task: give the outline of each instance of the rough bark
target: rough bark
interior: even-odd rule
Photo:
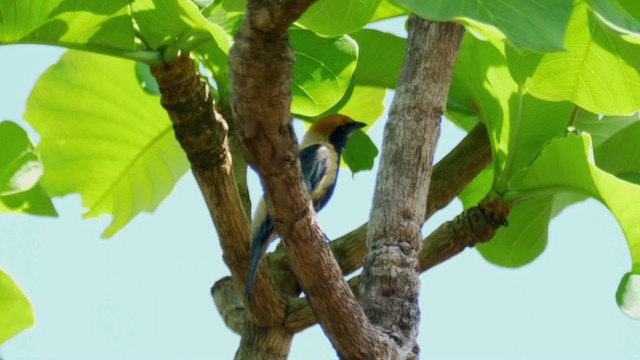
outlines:
[[[463,26],[451,23],[434,23],[411,14],[409,20],[407,50],[402,70],[384,133],[383,147],[367,237],[368,252],[361,277],[361,303],[371,323],[394,341],[401,358],[418,358],[419,348],[416,340],[419,323],[419,268],[418,255],[421,243],[421,229],[425,216],[424,202],[427,198],[431,174],[433,156],[440,128],[440,119],[446,106],[447,97],[460,42],[464,33]]]
[[[283,360],[287,359],[293,337],[294,334],[282,328],[262,328],[258,327],[251,321],[245,321],[245,327],[243,328],[241,342],[235,357],[236,360]]]
[[[485,126],[479,123],[450,153],[434,166],[425,209],[424,221],[428,220],[434,213],[449,204],[491,161],[491,151]],[[348,275],[362,267],[364,258],[367,252],[366,237],[368,229],[368,222],[347,234],[331,242],[331,248],[344,274]]]
[[[425,221],[434,213],[448,204],[491,162],[491,152],[485,126],[479,123],[455,148],[433,167],[432,179],[426,206]],[[362,267],[366,251],[366,233],[368,223],[330,243],[331,248],[345,276]],[[419,256],[421,269],[428,269],[460,252],[466,246],[473,246],[469,244],[459,246],[456,239],[442,235],[440,229],[425,239]],[[244,314],[236,310],[237,300],[241,296],[234,284],[224,278],[217,282],[212,291],[218,309],[228,327],[240,334],[239,326],[244,320]],[[294,333],[318,323],[305,298],[289,300],[285,327]],[[277,284],[290,288],[298,286],[283,251],[279,249],[274,253],[269,255],[269,268]],[[489,241],[488,237],[480,241]],[[436,237],[441,240],[432,241]]]
[[[506,221],[512,206],[497,199],[488,197],[482,200],[479,205],[466,210],[452,220],[442,224],[422,242],[422,249],[418,257],[420,264],[421,273],[461,252],[467,247],[472,247],[479,243],[487,242],[494,236],[500,226],[507,226]],[[316,324],[317,320],[307,303],[305,298],[295,298],[289,300],[287,318],[284,326],[288,331],[296,333]],[[243,314],[234,309],[232,305],[227,304],[223,308],[220,304],[218,308],[229,327],[243,320]],[[356,297],[360,296],[359,285],[361,276],[355,276],[348,281],[349,285]],[[216,298],[223,298],[223,293],[237,291],[226,285],[231,281],[219,281],[223,284],[226,289],[218,289],[219,296]],[[239,294],[229,294],[227,302],[231,302]]]
[[[230,59],[233,109],[246,160],[261,175],[267,206],[297,280],[307,294],[309,301],[326,333],[341,356],[348,359],[375,358],[386,357],[386,349],[379,340],[343,278],[342,273],[325,242],[303,181],[298,160],[297,143],[292,127],[290,110],[293,55],[288,39],[287,28],[312,2],[299,0],[264,2],[266,1],[249,1],[243,23],[230,53]],[[261,261],[254,288],[259,288],[270,279],[265,261]],[[254,294],[249,305],[251,315],[263,310],[263,302],[268,300]],[[243,344],[257,344],[247,338],[252,334],[243,334]],[[304,271],[310,268],[315,271]]]
[[[175,133],[191,164],[192,171],[197,181],[217,230],[224,255],[224,260],[231,271],[233,277],[240,287],[244,287],[249,261],[249,226],[247,217],[236,187],[236,181],[233,171],[227,136],[228,128],[226,121],[214,110],[212,101],[207,84],[201,79],[194,66],[193,59],[188,56],[183,56],[170,63],[152,68],[153,75],[157,79],[161,92],[161,102],[173,123]],[[284,317],[287,304],[275,291],[272,285],[262,287],[263,296],[275,300],[265,303],[265,310],[258,315],[258,323],[268,323],[281,322]]]

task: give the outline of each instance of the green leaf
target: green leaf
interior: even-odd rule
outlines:
[[[491,167],[487,167],[470,182],[464,190],[460,193],[458,197],[462,203],[465,210],[478,205],[482,199],[488,195],[491,189],[493,182],[493,170]]]
[[[504,43],[481,41],[472,36],[466,36],[461,47],[449,95],[448,106],[455,112],[469,116],[477,113],[487,126],[493,154],[494,163],[495,185],[494,190],[499,193],[507,191],[509,180],[529,164],[547,141],[562,134],[567,125],[574,106],[567,102],[548,102],[537,99],[523,92],[512,78],[506,64]]]
[[[382,115],[385,109],[384,105],[384,101],[386,94],[386,90],[381,88],[360,86],[354,86],[348,97],[345,95],[346,101],[342,102],[319,117],[332,114],[342,114],[350,117],[360,122],[363,122],[369,125],[373,125]]]
[[[597,149],[599,145],[618,132],[630,125],[640,120],[639,114],[635,114],[631,116],[605,116],[601,118],[596,114],[580,109],[577,114],[575,124],[576,129],[587,132],[591,135],[594,148]]]
[[[402,16],[408,15],[410,12],[397,4],[391,0],[382,0],[379,5],[370,21],[371,22]]]
[[[602,169],[616,176],[624,175],[629,176],[634,173],[640,173],[640,122],[635,122],[609,138],[605,141],[594,151],[596,164]]]
[[[364,29],[349,35],[358,43],[358,63],[354,75],[354,81],[360,85],[373,86],[377,86],[391,89],[395,89],[403,63],[405,51],[406,40],[394,35],[375,30]]]
[[[38,81],[28,101],[25,119],[39,132],[41,139],[39,150],[46,170],[42,178],[42,183],[49,195],[60,196],[72,193],[80,193],[83,205],[89,209],[84,217],[93,217],[103,214],[113,214],[113,221],[102,236],[111,237],[141,211],[153,211],[171,191],[176,182],[188,170],[188,163],[182,150],[175,139],[171,124],[165,111],[161,108],[158,97],[150,95],[140,87],[136,78],[134,62],[111,57],[72,51],[67,51],[61,60],[46,71]]]
[[[357,44],[348,36],[344,36],[337,38],[321,38],[310,31],[292,27],[289,31],[290,39],[296,59],[293,76],[291,113],[311,117],[316,116],[331,108],[341,100],[346,92],[357,64],[358,52]]]
[[[552,198],[542,198],[526,202],[514,207],[507,218],[508,226],[500,228],[490,242],[476,246],[481,255],[487,260],[495,264],[507,267],[518,267],[529,263],[539,256],[546,247],[548,236],[548,225],[550,220],[553,200]]]
[[[628,273],[623,276],[616,293],[616,301],[621,310],[629,317],[636,320],[640,320],[640,273]]]
[[[212,37],[220,49],[226,53],[229,49],[229,40],[224,30],[219,26],[208,21],[200,12],[197,5],[188,0],[165,0],[161,1],[147,0],[136,0],[132,5],[133,15],[140,30],[143,40],[154,50],[169,45],[176,47],[175,52],[181,49],[185,42],[192,38],[198,39]]]
[[[633,0],[591,0],[591,4],[595,13],[607,24],[610,24],[615,30],[624,30],[633,33],[640,33],[640,2]]]
[[[26,132],[18,125],[9,121],[0,122],[0,213],[21,213],[26,214],[56,216],[57,214],[50,199],[42,190],[38,183],[42,174],[43,168],[38,156]]]
[[[222,2],[222,6],[226,11],[231,12],[244,12],[246,8],[247,0],[221,0]]]
[[[27,134],[19,125],[9,121],[0,122],[0,196],[10,195],[31,189],[39,180],[43,171],[42,166]]]
[[[378,154],[378,149],[369,137],[362,131],[358,131],[352,135],[342,156],[344,160],[354,174],[360,171],[373,169],[374,159]]]
[[[563,40],[565,31],[573,6],[573,0],[553,0],[521,1],[517,2],[498,0],[395,0],[400,4],[407,7],[422,17],[430,20],[443,21],[455,21],[465,25],[477,33],[481,33],[483,36],[496,39],[505,36],[512,45],[519,49],[530,49],[536,51],[563,51]]]
[[[461,45],[448,97],[447,116],[465,128],[473,123],[476,118],[482,120],[488,127],[494,162],[494,167],[503,167],[506,160],[506,149],[501,152],[499,138],[503,123],[508,121],[509,99],[517,94],[517,86],[511,78],[505,64],[503,50],[497,46],[489,42],[480,41],[472,35],[466,34]],[[462,120],[469,123],[463,125]]]
[[[313,31],[319,35],[326,36],[337,36],[353,32],[360,29],[370,21],[375,13],[381,0],[319,0],[309,7],[304,13],[298,22],[302,26]]]
[[[637,218],[640,211],[640,186],[619,179],[595,166],[592,161],[591,138],[586,134],[579,136],[569,133],[565,139],[556,139],[549,143],[541,153],[526,173],[512,181],[514,193],[506,196],[506,200],[518,198],[528,198],[569,191],[584,194],[600,201],[612,212],[623,230],[629,246],[633,264],[632,273],[640,273],[640,223]]]
[[[32,326],[35,322],[33,309],[31,304],[27,298],[15,282],[4,271],[0,270],[0,345],[24,330]]]
[[[149,65],[137,62],[136,61],[135,67],[135,71],[137,79],[141,87],[148,93],[152,95],[160,96],[160,90],[156,80],[151,73]]]
[[[508,53],[509,65],[514,77],[534,96],[551,101],[569,100],[589,111],[597,114],[614,115],[629,115],[637,112],[640,107],[640,68],[636,65],[640,60],[640,46],[627,41],[619,34],[613,32],[596,19],[585,3],[579,1],[572,16],[565,41],[566,52],[542,54],[525,51],[519,54],[514,51]]]
[[[45,44],[90,50],[95,47],[101,47],[125,50],[134,50],[134,36],[133,25],[129,7],[130,0],[0,0],[0,44],[23,43]]]
[[[40,184],[36,184],[35,186],[28,190],[10,195],[0,196],[0,214],[5,213],[13,213],[44,216],[52,216],[57,217],[57,212],[49,196],[45,193]]]

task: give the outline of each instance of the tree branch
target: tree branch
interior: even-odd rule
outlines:
[[[485,126],[479,122],[455,148],[433,167],[432,179],[430,185],[426,205],[424,221],[428,220],[434,213],[448,205],[491,161],[491,151]],[[363,261],[367,251],[365,239],[368,228],[368,222],[353,231],[331,242],[331,247],[345,275],[349,274],[362,267]]]
[[[511,205],[494,198],[484,198],[477,207],[468,209],[457,216],[452,220],[442,224],[432,233],[423,240],[422,247],[418,257],[420,263],[419,268],[421,273],[460,253],[467,247],[472,247],[479,243],[488,242],[495,234],[500,226],[504,226],[511,209]],[[293,298],[289,300],[285,328],[292,333],[296,333],[316,324],[317,320],[312,310],[309,306],[305,298]],[[232,305],[227,304],[217,306],[229,328],[242,321],[244,315],[234,309]],[[355,276],[348,281],[349,285],[357,298],[360,293],[359,288],[360,276]],[[228,291],[233,292],[230,288],[223,290],[229,281],[223,281],[230,278],[224,278],[217,283],[223,283],[218,292]],[[240,297],[239,292],[238,294],[225,296],[227,302],[233,302],[234,297]],[[211,290],[216,293],[216,288]]]
[[[455,148],[433,167],[432,179],[426,206],[425,221],[434,213],[448,204],[491,162],[491,152],[485,126],[479,122]],[[330,243],[331,248],[345,276],[361,268],[366,252],[366,239],[367,223],[355,230]],[[456,239],[443,237],[436,231],[424,240],[422,250],[419,255],[421,272],[436,265],[433,261],[443,261],[457,254]],[[305,299],[292,299],[289,303],[286,326],[290,331],[297,332],[318,323]],[[225,296],[214,296],[218,309],[228,326],[235,331],[236,324],[243,322],[244,314],[235,311],[235,299],[240,296],[234,284],[227,284],[224,278],[216,283],[223,283],[224,287],[232,285],[236,294]],[[296,282],[284,253],[280,248],[268,256],[271,273],[277,284]],[[223,292],[222,284],[218,290],[215,286],[212,292]],[[287,288],[293,287],[297,284],[287,284]],[[443,240],[434,241],[435,237]]]
[[[478,206],[469,209],[458,215],[452,220],[442,224],[422,242],[422,249],[419,255],[419,268],[421,273],[461,252],[467,247],[472,247],[479,243],[483,243],[492,239],[500,226],[504,226],[511,209],[511,205],[494,198],[484,198]],[[299,332],[315,324],[317,320],[303,297],[289,300],[287,323],[285,327],[292,332]],[[360,297],[359,285],[361,276],[355,276],[349,280],[349,284],[355,295]]]
[[[288,39],[287,28],[312,2],[299,0],[279,1],[266,1],[255,0],[249,1],[243,23],[230,53],[231,76],[233,109],[246,159],[260,174],[265,192],[266,204],[297,280],[307,294],[309,301],[329,338],[343,358],[378,358],[386,352],[343,278],[342,273],[325,242],[301,175],[295,135],[292,128],[290,111],[293,56]],[[256,288],[261,286],[269,276],[263,260],[257,274]],[[262,300],[254,295],[250,305],[253,314],[262,310]],[[305,271],[310,268],[315,271]]]
[[[418,331],[420,310],[418,303],[419,287],[418,254],[421,244],[421,229],[425,215],[424,202],[427,198],[431,176],[433,156],[440,130],[440,120],[446,106],[447,97],[459,48],[465,29],[459,24],[431,22],[411,14],[409,20],[406,53],[389,118],[385,128],[382,153],[367,236],[368,250],[361,276],[361,303],[369,319],[376,327],[393,339],[402,358],[418,358],[419,348],[416,338]]]
[[[190,162],[193,173],[203,194],[218,233],[225,261],[237,283],[243,288],[248,271],[249,257],[249,225],[236,186],[228,144],[226,121],[214,110],[212,101],[207,84],[201,79],[195,68],[193,60],[189,55],[177,58],[174,62],[165,64],[152,68],[152,72],[158,83],[162,94],[161,102],[173,123],[176,137],[185,151]],[[261,291],[268,293],[264,296],[277,301],[265,302],[264,307],[268,310],[260,314],[262,323],[272,323],[284,317],[287,303],[276,293],[273,286],[262,286]]]

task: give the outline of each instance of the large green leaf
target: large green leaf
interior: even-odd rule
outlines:
[[[640,3],[636,0],[591,0],[591,4],[595,13],[605,21],[605,23],[611,24],[616,30],[624,30],[633,33],[640,33]]]
[[[405,52],[406,40],[394,35],[375,30],[363,29],[349,35],[358,43],[358,63],[354,75],[354,81],[360,85],[384,87],[384,88],[395,89],[402,66]]]
[[[628,316],[636,320],[640,320],[640,273],[628,273],[623,276],[616,293],[616,300],[621,310]]]
[[[447,114],[455,122],[468,121],[470,126],[474,116],[483,121],[487,126],[492,149],[495,168],[503,168],[507,158],[508,144],[500,142],[503,125],[508,131],[509,99],[517,95],[517,85],[511,78],[505,65],[503,50],[491,43],[479,40],[467,33],[461,45],[448,97]],[[457,116],[462,114],[465,118]]]
[[[526,202],[514,207],[508,217],[508,226],[500,228],[490,242],[475,246],[484,258],[493,263],[508,267],[518,267],[531,262],[541,254],[546,247],[548,236],[548,225],[551,218],[551,212],[553,204],[553,198],[542,198]]]
[[[113,221],[102,236],[109,237],[124,226],[136,215],[142,211],[153,211],[171,191],[175,183],[188,170],[188,163],[174,136],[171,124],[166,113],[159,104],[159,98],[146,93],[140,86],[136,78],[134,62],[100,55],[72,51],[68,51],[57,64],[48,69],[38,81],[28,101],[25,119],[39,132],[41,139],[39,150],[46,170],[42,178],[42,184],[51,196],[61,196],[72,193],[80,193],[83,205],[90,210],[84,216],[93,217],[103,214],[113,214]]]
[[[9,121],[0,122],[0,213],[18,213],[53,216],[57,215],[50,198],[45,195],[38,182],[42,174],[43,168],[38,156],[26,132],[18,125]]]
[[[4,271],[0,270],[0,346],[6,341],[34,324],[34,313],[30,302],[14,281]]]
[[[342,101],[335,107],[327,111],[324,115],[328,115],[334,113],[346,115],[361,122],[372,125],[383,115],[385,108],[383,103],[386,95],[386,90],[375,87],[369,87],[356,85],[345,97],[346,101]]]
[[[566,138],[553,140],[542,152],[526,173],[512,181],[514,193],[507,196],[509,198],[525,198],[543,196],[553,193],[569,191],[584,194],[600,201],[612,212],[623,230],[629,246],[633,265],[631,273],[640,275],[640,223],[638,219],[640,212],[640,186],[620,179],[600,169],[593,163],[590,137],[586,134],[579,136],[569,133]],[[627,308],[640,308],[639,297],[622,297],[628,301],[635,299],[633,304],[625,303]],[[624,287],[625,294],[629,291],[635,291],[636,296],[639,290],[637,280],[630,289]]]
[[[627,179],[640,177],[640,122],[636,122],[618,132],[602,143],[595,152],[595,160],[598,167],[612,174]]]
[[[567,207],[585,199],[584,195],[569,193],[561,193],[550,196],[518,203],[513,208],[507,219],[508,227],[501,227],[490,241],[476,246],[481,255],[487,260],[494,264],[507,267],[518,267],[528,264],[540,255],[545,248],[548,240],[548,229],[549,221]],[[493,180],[493,171],[490,167],[480,173],[459,195],[465,209],[475,206],[490,193]]]
[[[525,89],[533,95],[542,99],[553,101],[570,100],[585,109],[596,114],[615,115],[629,115],[640,110],[640,69],[637,65],[640,61],[640,45],[626,41],[621,35],[612,31],[596,19],[584,2],[578,1],[570,22],[565,42],[566,52],[543,54],[526,51],[519,53],[512,51],[508,53],[510,68],[515,78],[525,85]]]
[[[42,166],[33,146],[30,141],[26,132],[18,125],[9,121],[4,121],[0,123],[0,196],[3,196],[22,192],[32,188],[38,181],[43,171]]]
[[[395,17],[408,15],[410,12],[397,4],[392,0],[382,0],[379,5],[370,21],[371,22],[387,19]]]
[[[370,170],[373,168],[375,158],[378,154],[378,149],[369,136],[362,131],[355,132],[349,140],[347,147],[343,153],[343,160],[354,174],[361,171]]]
[[[197,38],[212,37],[220,49],[227,53],[229,49],[229,40],[224,30],[219,26],[207,20],[200,12],[197,5],[188,0],[136,0],[132,5],[133,15],[139,28],[143,39],[153,49],[157,49],[167,45],[176,46],[175,52],[191,38]]]
[[[448,105],[460,113],[471,114],[477,113],[487,126],[493,153],[495,177],[495,191],[502,193],[507,191],[509,180],[529,164],[547,141],[562,134],[568,123],[574,106],[567,102],[548,102],[540,100],[524,92],[512,78],[506,64],[504,44],[500,42],[481,41],[474,37],[467,35],[463,41],[449,94]]]
[[[601,117],[597,115],[581,109],[580,108],[577,112],[576,120],[574,125],[576,129],[587,132],[591,135],[594,148],[597,150],[598,146],[616,133],[622,130],[633,123],[640,121],[640,113],[629,116],[605,116]]]
[[[537,51],[558,51],[563,50],[563,40],[566,27],[573,5],[573,0],[552,0],[522,1],[516,2],[504,0],[395,0],[400,4],[406,6],[419,15],[427,19],[441,21],[457,21],[488,37],[496,37],[496,30],[504,35],[513,46],[519,49],[529,49]]]
[[[332,107],[340,101],[346,93],[357,63],[358,53],[357,45],[348,35],[337,38],[321,38],[310,31],[292,27],[289,31],[291,44],[296,58],[293,77],[291,111],[295,114],[311,117],[319,115]]]
[[[0,0],[0,44],[21,43],[34,43],[55,45],[89,50],[101,47],[125,50],[134,50],[134,36],[133,25],[129,6],[130,0]]]
[[[353,32],[360,29],[371,20],[381,0],[319,0],[306,10],[298,22],[302,26],[311,30],[320,35],[327,36],[337,36]]]

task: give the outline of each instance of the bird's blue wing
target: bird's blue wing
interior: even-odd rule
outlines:
[[[301,164],[303,177],[308,191],[311,194],[317,187],[323,178],[328,172],[331,159],[330,151],[325,145],[315,144],[302,149],[299,156]]]
[[[273,223],[270,216],[268,214],[263,218],[254,219],[254,222],[257,222],[257,226],[252,237],[249,269],[246,283],[245,294],[247,299],[251,299],[253,285],[255,281],[255,278],[259,261],[273,237],[274,237],[275,231]],[[263,201],[258,206],[265,206]],[[266,214],[266,209],[264,213]]]

